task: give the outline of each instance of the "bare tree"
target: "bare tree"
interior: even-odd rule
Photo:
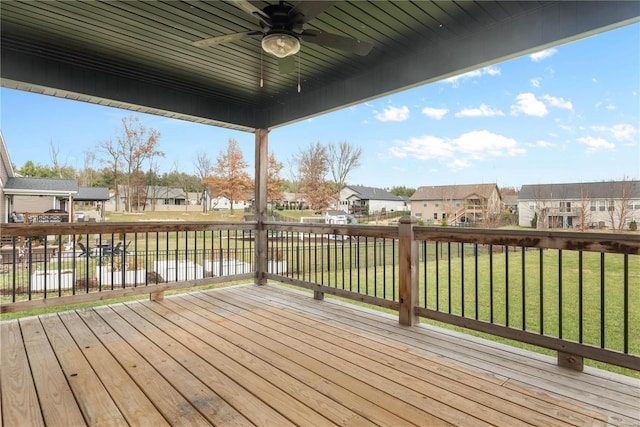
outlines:
[[[623,231],[628,219],[629,213],[628,207],[631,194],[631,184],[625,177],[619,182],[611,181],[610,199],[607,202],[607,208],[610,222],[612,230]]]
[[[93,178],[95,172],[93,168],[93,164],[96,156],[94,151],[86,151],[84,154],[84,165],[83,170],[78,173],[78,179],[81,185],[86,186],[93,186]]]
[[[305,194],[308,203],[312,209],[320,212],[326,210],[329,204],[331,197],[331,191],[326,181],[326,176],[329,170],[329,166],[327,149],[318,142],[314,144],[310,144],[307,148],[301,148],[299,154],[295,156],[295,161],[298,165],[299,172],[301,177],[302,186],[302,190]]]
[[[336,145],[332,144],[328,145],[327,157],[331,174],[333,181],[336,185],[338,193],[345,186],[348,175],[355,169],[360,166],[360,158],[362,154],[362,150],[361,147],[356,147],[343,140]]]
[[[147,130],[140,122],[138,117],[122,117],[122,122],[124,130],[123,134],[118,138],[118,149],[121,153],[124,165],[126,169],[126,182],[127,212],[136,209],[145,204],[146,198],[146,181],[142,172],[142,167],[144,162],[156,156],[164,157],[164,153],[156,148],[160,137],[160,133],[154,129]]]
[[[204,181],[207,177],[211,175],[213,168],[213,163],[205,152],[199,152],[194,159],[194,166],[196,174],[201,181],[203,185],[201,199],[203,212],[207,213],[209,208],[208,204],[207,191],[207,186]]]
[[[592,217],[591,206],[592,202],[590,198],[589,193],[586,187],[583,183],[580,183],[579,189],[580,193],[580,199],[576,203],[576,212],[579,216],[579,222],[578,227],[581,231],[585,231],[589,226]]]
[[[250,176],[246,171],[248,164],[244,159],[242,151],[237,147],[237,141],[229,138],[227,151],[220,153],[217,159],[217,164],[212,168],[213,174],[203,180],[209,187],[214,195],[226,197],[230,202],[231,212],[233,212],[234,202],[246,199],[246,193],[253,188],[253,182]]]
[[[103,152],[108,155],[107,159],[102,161],[105,163],[113,181],[115,198],[115,208],[118,212],[120,199],[119,188],[120,168],[122,165],[122,154],[118,148],[118,146],[114,141],[110,139],[99,144],[98,150]]]

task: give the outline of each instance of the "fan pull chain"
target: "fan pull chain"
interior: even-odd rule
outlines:
[[[300,75],[300,53],[298,53],[298,83],[297,90],[299,94],[301,92]]]
[[[264,85],[263,76],[263,58],[264,52],[261,48],[261,55],[260,74],[260,85],[261,89]]]

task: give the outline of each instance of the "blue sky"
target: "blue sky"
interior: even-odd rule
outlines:
[[[461,184],[495,182],[501,186],[520,186],[526,184],[598,181],[624,178],[640,180],[640,24],[635,24],[588,38],[345,109],[271,131],[268,148],[285,164],[284,177],[293,154],[313,142],[334,143],[345,141],[363,148],[362,166],[349,175],[349,184],[379,187]],[[253,165],[253,134],[6,89],[0,89],[0,125],[13,163],[19,167],[29,160],[44,165],[51,164],[50,145],[57,148],[59,162],[79,169],[83,167],[85,152],[95,152],[98,144],[120,134],[122,116],[136,115],[144,125],[161,132],[159,147],[166,155],[159,166],[162,173],[176,168],[187,173],[194,173],[194,159],[198,153],[205,152],[214,160],[225,149],[229,138],[236,139],[247,160]]]

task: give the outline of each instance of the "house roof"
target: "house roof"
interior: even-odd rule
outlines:
[[[520,190],[518,196],[518,200],[563,200],[570,199],[574,200],[622,198],[627,199],[640,199],[640,181],[606,181],[601,182],[575,183],[547,184],[523,185]]]
[[[463,200],[473,195],[476,195],[486,199],[490,197],[493,192],[498,190],[497,184],[467,184],[463,185],[424,186],[419,187],[410,198],[411,201],[430,200]]]
[[[78,194],[74,197],[74,201],[105,201],[109,200],[109,189],[106,187],[79,187]]]
[[[260,29],[261,19],[246,9],[262,9],[278,1],[35,1],[1,0],[0,5],[1,84],[5,87],[248,131],[278,127],[423,84],[429,83],[638,21],[640,6],[639,1],[525,1],[285,1],[283,5],[297,7],[309,36],[303,38],[300,54],[288,58],[294,72],[279,72],[283,62],[261,50],[259,37],[250,37],[205,48],[192,44],[199,40]],[[338,49],[345,37],[374,45],[366,56]],[[331,38],[334,33],[334,48],[312,43],[309,39]]]
[[[73,179],[40,178],[30,177],[14,177],[9,178],[4,188],[5,194],[24,195],[50,195],[63,196],[76,195],[79,189],[77,180]]]
[[[6,172],[6,177],[13,177],[14,173],[13,166],[10,160],[9,154],[5,143],[3,135],[0,129],[0,165]],[[0,174],[0,178],[3,176]]]
[[[362,186],[346,186],[356,192],[358,197],[362,200],[375,200],[398,201],[403,201],[402,197],[395,195],[386,190],[378,188]],[[353,199],[353,196],[348,197]]]

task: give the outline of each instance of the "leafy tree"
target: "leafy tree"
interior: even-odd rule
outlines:
[[[213,174],[202,181],[208,185],[213,195],[225,197],[230,201],[230,207],[232,213],[233,207],[235,201],[245,200],[246,196],[246,192],[253,188],[253,181],[250,176],[246,171],[248,164],[244,159],[242,151],[237,147],[237,141],[229,138],[227,152],[221,152],[218,156],[216,165],[212,169]]]
[[[391,193],[397,196],[404,197],[410,197],[415,193],[416,189],[404,186],[394,186],[388,191]]]
[[[316,211],[324,211],[328,206],[332,196],[330,187],[328,185],[325,178],[329,171],[329,167],[328,153],[326,148],[318,142],[314,144],[310,144],[307,148],[301,148],[299,154],[294,157],[295,162],[298,166],[299,175],[301,179],[301,189],[305,196],[310,208]]]
[[[267,176],[267,202],[275,203],[282,200],[283,196],[282,186],[284,181],[281,177],[280,174],[284,166],[280,161],[279,163],[272,152],[268,157]]]
[[[15,169],[18,174],[28,177],[51,178],[61,178],[72,179],[76,177],[76,172],[74,168],[69,166],[65,166],[57,170],[51,167],[33,163],[32,161],[27,161],[21,168]]]

